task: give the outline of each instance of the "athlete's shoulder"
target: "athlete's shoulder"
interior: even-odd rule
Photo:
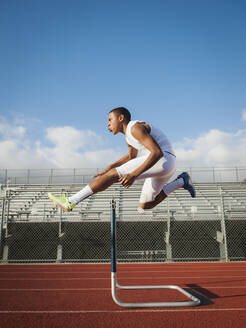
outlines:
[[[150,124],[149,124],[144,121],[137,121],[136,125],[135,123],[131,130],[133,131],[134,129],[137,130],[142,131],[146,133],[150,134],[151,130],[151,128]]]
[[[145,135],[150,134],[151,129],[149,125],[145,122],[143,122],[139,121],[135,123],[131,128],[131,133],[134,137],[138,139],[138,137]]]

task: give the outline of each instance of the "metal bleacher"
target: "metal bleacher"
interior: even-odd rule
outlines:
[[[46,193],[51,192],[57,195],[65,192],[71,195],[80,190],[86,184],[26,184],[21,185],[14,184],[6,186],[1,190],[0,202],[2,217],[1,221],[0,256],[2,263],[37,262],[108,262],[110,257],[110,202],[114,197],[117,207],[116,213],[120,261],[213,261],[246,260],[246,183],[235,182],[231,183],[195,183],[197,197],[193,199],[186,190],[182,188],[174,192],[165,200],[153,209],[140,212],[138,210],[142,183],[137,182],[128,189],[124,189],[120,184],[115,184],[103,192],[91,196],[80,203],[68,214],[57,208],[49,199]]]
[[[50,201],[47,196],[47,192],[52,192],[57,195],[66,192],[70,195],[75,193],[81,189],[84,185],[12,185],[5,189],[5,194],[9,201],[8,209],[5,209],[5,217],[8,216],[8,220],[42,221],[59,220],[62,218],[70,220],[104,220],[108,221],[110,216],[109,203],[113,197],[117,203],[117,213],[119,220],[136,220],[155,219],[167,218],[168,215],[177,220],[195,219],[218,219],[223,213],[229,218],[245,218],[246,212],[246,183],[196,183],[197,198],[193,199],[189,196],[188,192],[181,188],[172,194],[164,201],[152,210],[148,210],[144,211],[140,214],[137,210],[142,184],[137,183],[128,189],[125,189],[118,184],[115,184],[105,191],[91,196],[82,202],[69,213],[62,212],[55,206]]]

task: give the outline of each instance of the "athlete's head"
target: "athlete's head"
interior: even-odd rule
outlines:
[[[118,107],[111,110],[108,115],[108,129],[114,134],[116,134],[123,131],[123,125],[128,123],[131,119],[131,115],[128,109],[127,109],[123,107]]]

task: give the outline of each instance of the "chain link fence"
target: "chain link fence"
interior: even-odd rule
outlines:
[[[246,261],[246,218],[230,219],[223,214],[218,219],[206,220],[192,218],[178,221],[175,216],[168,213],[157,219],[152,217],[142,220],[141,216],[132,220],[117,220],[117,259],[122,262],[148,262],[211,261]],[[6,222],[2,220],[1,227],[0,259],[2,263],[81,263],[101,263],[110,261],[110,217],[106,220],[99,220],[93,217],[88,220],[79,218],[71,220],[64,218],[60,220],[47,219],[41,222],[28,220],[24,218],[20,220],[10,219]],[[3,207],[8,205],[6,199]]]
[[[215,184],[208,186],[202,184],[197,186],[198,198],[191,200],[181,191],[173,196],[167,198],[158,209],[147,215],[132,214],[132,208],[136,209],[141,186],[133,188],[124,195],[124,190],[116,186],[107,193],[101,193],[95,198],[91,197],[69,214],[62,213],[49,201],[46,194],[52,186],[19,186],[11,190],[7,188],[0,193],[0,209],[1,213],[0,228],[0,263],[85,263],[101,263],[110,261],[110,201],[113,196],[117,201],[117,259],[122,262],[163,262],[196,261],[246,261],[246,191],[245,184],[230,184],[226,187]],[[69,186],[68,190],[74,192],[77,187]],[[62,186],[60,193],[66,188]],[[58,187],[54,185],[56,192]],[[206,213],[202,212],[205,207]]]
[[[238,260],[242,260],[245,261],[246,257],[246,220],[236,219],[232,219],[234,220],[228,221],[226,223],[227,245],[228,249],[228,259]]]

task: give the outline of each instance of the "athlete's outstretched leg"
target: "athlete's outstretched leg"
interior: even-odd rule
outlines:
[[[54,194],[48,193],[48,196],[53,203],[63,209],[64,211],[69,212],[80,202],[95,193],[103,191],[113,184],[113,183],[118,182],[119,178],[117,171],[115,169],[111,169],[110,171],[103,175],[97,178],[73,196],[69,197],[67,195],[57,196],[52,195]]]

